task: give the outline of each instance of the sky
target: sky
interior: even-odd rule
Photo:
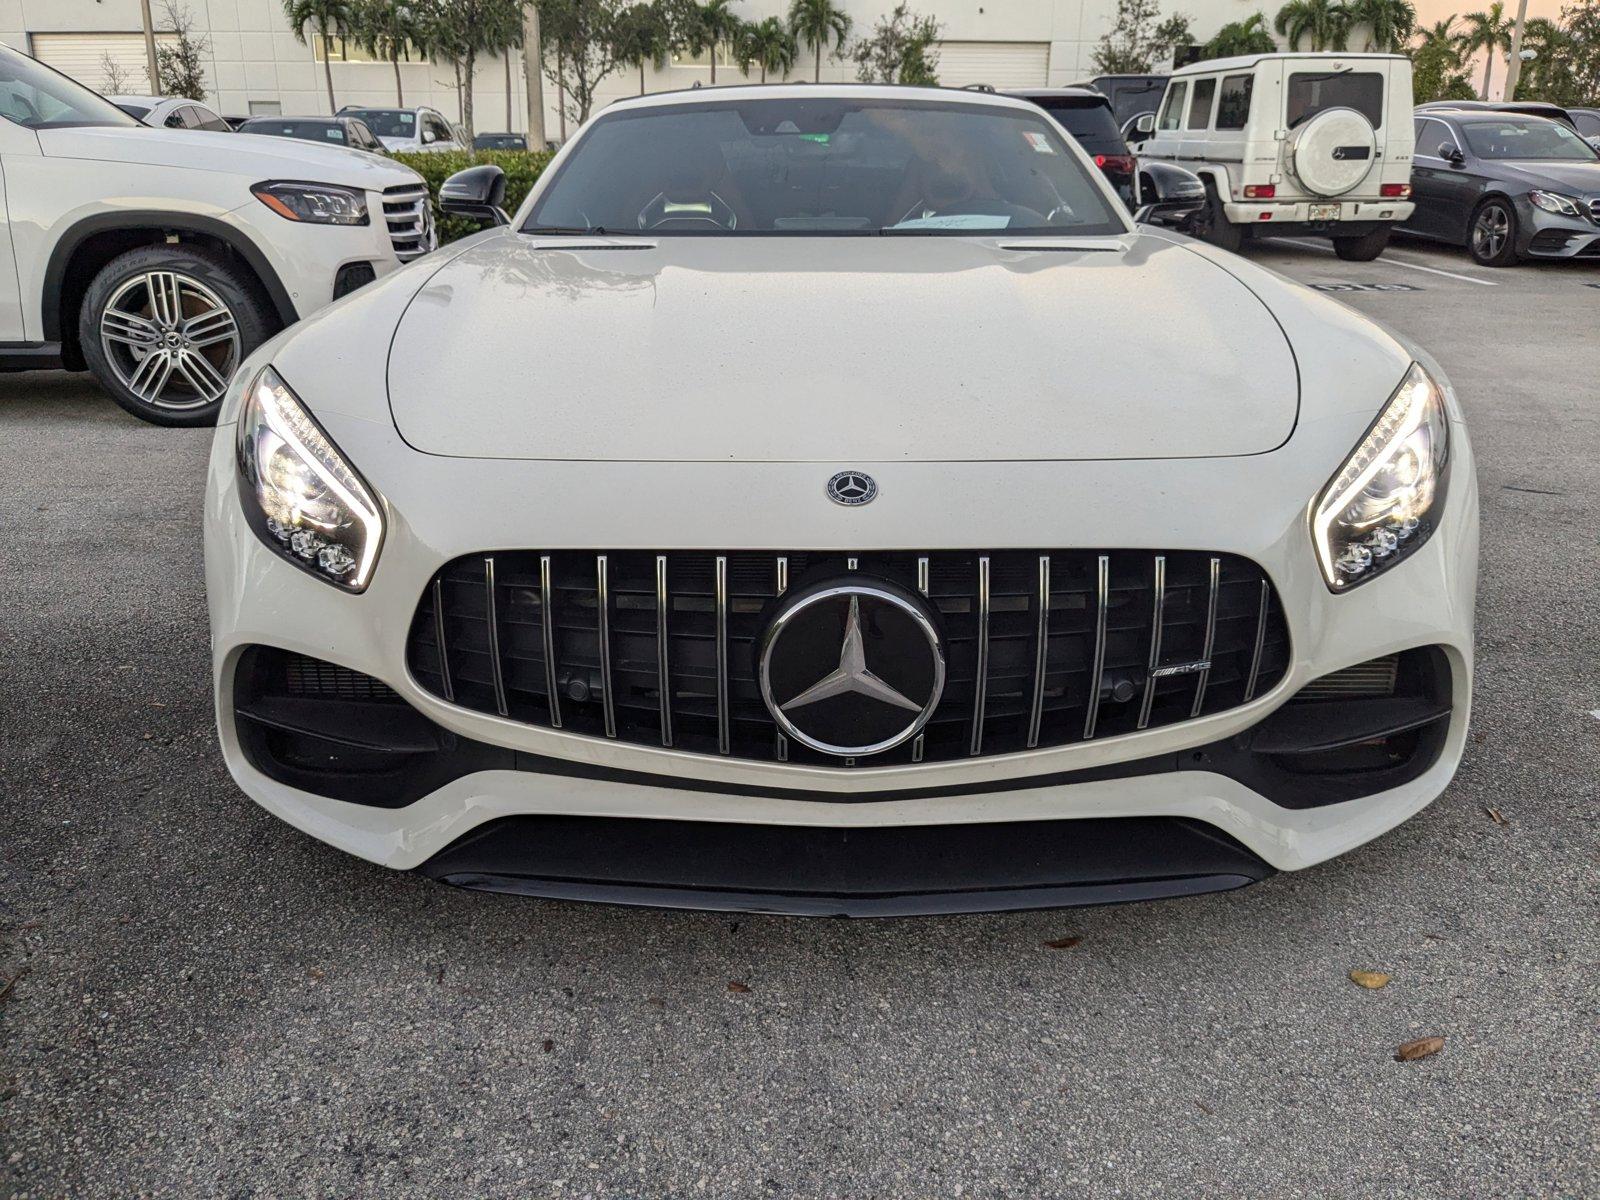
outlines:
[[[1413,0],[1418,14],[1419,25],[1429,26],[1453,14],[1459,15],[1475,11],[1487,11],[1490,0]],[[1543,17],[1553,20],[1559,17],[1563,0],[1528,0],[1527,17]],[[1506,14],[1508,18],[1515,18],[1517,5],[1515,0],[1506,0]]]

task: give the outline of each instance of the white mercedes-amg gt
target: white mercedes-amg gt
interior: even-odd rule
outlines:
[[[304,831],[369,860],[462,885],[536,895],[797,913],[895,914],[1098,903],[1227,889],[1330,858],[1403,821],[1442,793],[1461,757],[1469,713],[1478,521],[1472,454],[1452,389],[1426,353],[1339,304],[1214,248],[1133,222],[1090,160],[1039,108],[988,93],[860,86],[763,86],[653,96],[611,105],[562,151],[508,225],[497,168],[476,167],[446,184],[445,207],[495,225],[397,271],[266,343],[234,377],[210,463],[205,532],[220,739],[232,774],[249,796]]]

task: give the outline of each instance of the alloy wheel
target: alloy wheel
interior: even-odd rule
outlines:
[[[156,408],[180,411],[204,407],[220,401],[232,372],[240,360],[240,335],[237,321],[225,302],[210,288],[190,276],[171,270],[156,270],[137,275],[119,286],[104,308],[99,322],[102,348],[117,379],[141,402]]]
[[[1472,236],[1474,249],[1480,258],[1489,259],[1496,257],[1501,253],[1509,237],[1510,217],[1504,208],[1495,203],[1485,207],[1479,214],[1474,224]]]

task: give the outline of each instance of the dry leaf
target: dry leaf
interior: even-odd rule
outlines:
[[[325,975],[324,971],[317,967],[312,967],[308,969],[307,974],[310,979],[319,981],[324,979]]]
[[[1078,936],[1069,936],[1061,938],[1043,941],[1043,946],[1052,949],[1067,949],[1080,945],[1083,939]]]
[[[1444,1047],[1445,1039],[1441,1036],[1431,1036],[1407,1042],[1398,1047],[1394,1055],[1395,1061],[1413,1061],[1436,1054]]]
[[[554,1047],[554,1040],[548,1038],[543,1040],[541,1047],[542,1052],[549,1053],[553,1051]]]
[[[728,992],[741,994],[750,993],[752,989],[746,984],[737,980],[733,980],[728,983],[727,988]]]
[[[1349,979],[1362,988],[1373,990],[1381,989],[1391,981],[1392,976],[1384,972],[1355,969],[1349,971]]]
[[[665,1008],[666,1002],[664,998],[658,997],[650,997],[644,1002],[648,1005],[659,1008]]]
[[[1486,807],[1485,811],[1495,824],[1504,826],[1509,823],[1495,807]]]

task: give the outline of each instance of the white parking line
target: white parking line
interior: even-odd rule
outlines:
[[[1381,259],[1383,263],[1405,267],[1411,269],[1485,286],[1497,286],[1498,282],[1456,273],[1409,261],[1395,256],[1392,252],[1386,251]],[[1332,247],[1291,238],[1277,238],[1276,240],[1297,246],[1321,251],[1332,254]]]

